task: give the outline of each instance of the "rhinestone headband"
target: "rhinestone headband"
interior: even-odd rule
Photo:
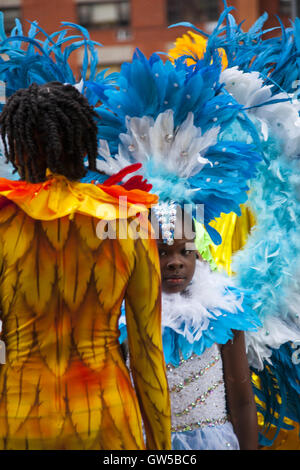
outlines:
[[[174,233],[175,229],[176,217],[177,212],[176,205],[173,201],[169,201],[171,202],[166,202],[160,203],[154,208],[154,212],[157,218],[160,227],[162,232],[162,236],[163,242],[169,244],[167,245],[172,245],[174,242]]]

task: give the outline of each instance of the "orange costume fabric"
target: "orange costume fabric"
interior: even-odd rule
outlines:
[[[104,187],[71,182],[61,176],[50,176],[45,183],[33,184],[0,179],[0,294],[2,326],[1,338],[6,346],[6,363],[0,366],[0,449],[71,449],[145,449],[141,421],[142,414],[149,449],[170,449],[170,408],[162,349],[160,291],[160,269],[155,240],[143,239],[142,235],[120,239],[100,239],[97,225],[102,217],[116,222],[116,226],[128,232],[133,231],[134,221],[120,213],[118,196],[127,197],[127,209],[146,210],[138,204],[149,206],[157,201],[156,197],[138,190],[127,191],[119,186]],[[120,350],[118,323],[121,304],[125,297],[126,315],[132,374],[136,391],[133,387]],[[97,214],[100,205],[105,205],[105,216]]]

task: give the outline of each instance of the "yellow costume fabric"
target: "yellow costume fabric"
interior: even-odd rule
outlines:
[[[252,228],[255,226],[255,217],[249,208],[245,205],[241,205],[241,215],[239,218],[235,213],[223,214],[218,218],[210,223],[211,226],[217,230],[222,237],[222,242],[219,246],[212,244],[210,246],[210,250],[214,260],[218,266],[220,268],[224,269],[229,275],[233,274],[231,265],[232,261],[232,255],[236,252],[242,249],[245,245]]]
[[[148,212],[137,203],[149,205],[157,201],[156,197],[140,191],[126,191],[118,186],[106,188],[70,182],[64,178],[54,176],[42,184],[0,181],[0,216],[0,296],[3,326],[1,338],[6,346],[6,364],[0,366],[0,449],[145,449],[140,416],[144,419],[148,449],[170,449],[170,408],[161,339],[160,270],[155,240],[143,238],[142,234],[121,239],[104,239],[105,227],[98,227],[100,217],[97,213],[99,206],[105,204],[106,218],[116,222],[115,227],[131,234],[138,223],[132,218],[119,218],[120,210],[117,196],[127,196],[127,208]],[[126,314],[132,375],[135,385],[134,390],[119,347],[118,319],[123,298],[126,302]]]

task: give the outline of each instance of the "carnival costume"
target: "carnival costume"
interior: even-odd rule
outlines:
[[[298,89],[300,76],[298,64],[300,21],[297,17],[289,29],[280,24],[275,38],[264,39],[264,34],[271,31],[262,29],[267,18],[266,12],[245,34],[230,13],[233,8],[226,8],[212,34],[208,35],[200,31],[189,33],[178,41],[176,56],[183,56],[194,63],[212,61],[217,51],[227,58],[221,79],[228,93],[247,109],[247,115],[258,128],[264,159],[259,165],[259,176],[250,183],[249,204],[255,219],[247,227],[255,226],[246,244],[245,230],[241,238],[243,249],[234,259],[233,268],[239,286],[244,287],[251,285],[257,292],[255,308],[263,325],[259,332],[246,334],[249,362],[252,368],[258,408],[263,418],[263,432],[260,438],[260,444],[271,446],[281,430],[291,430],[300,421],[299,388],[300,375],[299,360],[300,328],[298,307],[299,287],[298,259],[299,255],[299,176],[300,132]],[[232,235],[235,229],[234,225],[230,226],[224,216],[215,227],[227,234],[222,252],[214,256],[216,262],[231,271],[230,250],[227,245],[233,250]],[[239,221],[238,229],[245,229],[244,220]],[[192,24],[182,23],[188,27],[198,30]],[[241,133],[238,129],[236,134],[241,139]],[[217,254],[214,248],[211,255]],[[237,217],[233,214],[234,224]]]
[[[117,184],[123,177],[115,176],[102,186],[73,182],[60,175],[53,175],[48,172],[46,182],[37,184],[0,178],[0,233],[1,271],[0,288],[2,331],[1,336],[6,348],[6,363],[0,365],[0,449],[26,450],[73,449],[125,450],[146,449],[141,425],[144,421],[148,449],[170,449],[170,419],[169,398],[162,353],[160,299],[160,268],[155,241],[140,232],[134,236],[132,232],[135,214],[148,214],[148,209],[158,198],[136,188],[137,184],[127,181],[128,190]],[[34,24],[28,38],[13,37],[1,43],[2,51],[6,49],[10,59],[5,63],[1,60],[2,79],[6,81],[8,93],[20,87],[20,77],[24,80],[23,87],[40,78],[39,83],[58,78],[58,71],[65,82],[73,78],[62,74],[68,67],[61,67],[49,57],[52,51],[58,59],[66,59],[77,43],[62,56],[60,49],[66,32],[46,38],[43,46],[31,36],[40,29]],[[134,389],[120,349],[118,322],[122,302],[125,297],[126,315]],[[128,237],[109,239],[104,235],[107,222],[115,223],[116,230],[122,230]],[[83,37],[80,45],[92,47],[92,43]],[[29,43],[28,49],[21,50],[20,45],[23,41]],[[125,198],[126,202],[120,208],[120,198]],[[58,36],[56,47],[52,40]]]
[[[136,204],[136,211],[142,211],[155,201],[154,197],[140,191],[129,191],[113,186],[104,188],[78,183],[71,183],[61,176],[54,176],[41,185],[0,179],[1,205],[0,217],[1,249],[1,301],[3,328],[2,337],[5,343],[7,362],[0,368],[0,448],[6,449],[144,449],[138,400],[142,408],[149,449],[168,449],[168,397],[165,373],[161,365],[162,358],[160,324],[160,275],[155,240],[130,237],[122,240],[101,239],[96,229],[100,218],[98,209],[101,204],[111,208],[111,213],[106,209],[105,220],[117,220],[117,226],[129,231],[127,219],[119,215],[119,196],[127,197],[129,208]],[[137,392],[133,388],[119,348],[118,315],[125,294],[127,327],[131,353],[131,367]],[[143,361],[145,350],[152,363],[151,367]]]
[[[255,127],[244,115],[242,107],[223,90],[220,81],[221,63],[199,66],[197,70],[192,70],[180,61],[173,65],[170,61],[163,62],[156,53],[148,60],[137,50],[131,63],[124,63],[116,80],[116,87],[105,91],[101,106],[97,109],[100,116],[99,134],[100,138],[98,168],[109,176],[130,164],[138,162],[143,165],[139,171],[152,185],[152,191],[160,197],[160,203],[152,209],[160,225],[165,242],[172,245],[176,206],[189,204],[190,214],[202,222],[215,242],[220,243],[221,237],[208,223],[223,212],[240,211],[239,205],[247,200],[247,180],[256,175],[256,165],[261,158],[256,142],[257,136]],[[238,290],[227,276],[211,272],[209,266],[199,262],[191,285],[184,294],[169,295],[163,294],[162,309],[163,343],[171,398],[172,420],[172,449],[237,449],[239,445],[226,411],[222,361],[217,344],[224,344],[234,336],[232,330],[256,330],[260,323],[255,313],[249,306],[252,292]],[[251,142],[227,139],[226,132],[235,123],[241,123]],[[197,209],[200,204],[204,205],[203,220]],[[122,319],[120,327],[124,338],[124,323]]]

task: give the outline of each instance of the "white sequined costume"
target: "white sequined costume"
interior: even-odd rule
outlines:
[[[243,294],[234,288],[233,281],[224,275],[211,272],[207,263],[197,262],[196,271],[192,282],[185,294],[163,294],[162,312],[163,339],[165,356],[167,364],[167,374],[171,398],[172,420],[172,445],[174,450],[239,450],[239,444],[226,410],[226,400],[221,353],[217,342],[224,343],[232,336],[231,329],[253,329],[255,322],[255,318],[248,307]]]
[[[210,348],[206,349],[201,356],[194,355],[188,360],[182,360],[178,368],[168,365],[167,372],[171,399],[172,417],[172,441],[173,449],[179,449],[235,450],[239,450],[239,444],[227,415],[225,397],[225,393],[221,355],[217,343]]]

